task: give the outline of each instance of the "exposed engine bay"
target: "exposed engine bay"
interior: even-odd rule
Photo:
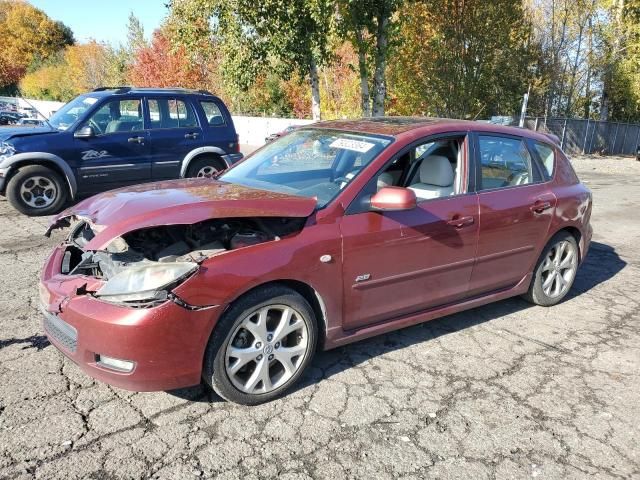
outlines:
[[[233,250],[275,240],[300,232],[307,218],[254,217],[243,218],[212,219],[189,225],[165,225],[132,231],[114,239],[104,251],[84,251],[84,247],[95,235],[89,223],[84,221],[77,224],[70,235],[61,270],[65,274],[82,274],[107,281],[128,268],[182,262],[200,263],[207,258]]]

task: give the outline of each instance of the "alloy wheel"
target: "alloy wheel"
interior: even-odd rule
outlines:
[[[555,245],[548,253],[543,262],[541,278],[543,292],[550,298],[556,298],[564,295],[570,287],[575,276],[577,268],[577,251],[574,245],[566,240],[562,240]]]
[[[309,332],[308,327],[301,314],[291,307],[284,305],[270,305],[261,308],[247,316],[234,331],[226,348],[225,365],[227,375],[235,387],[244,393],[253,394],[268,393],[280,387],[293,377],[303,363],[309,347]]]
[[[217,174],[218,170],[212,166],[205,166],[201,168],[197,171],[196,177],[199,178],[211,178]]]
[[[48,207],[56,200],[58,191],[54,182],[49,178],[42,176],[32,176],[25,179],[20,186],[20,197],[24,203],[33,208],[39,209]]]

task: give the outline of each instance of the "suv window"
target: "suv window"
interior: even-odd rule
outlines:
[[[224,117],[218,105],[213,101],[200,101],[200,105],[201,105],[205,113],[209,126],[220,126],[225,125]]]
[[[143,130],[143,123],[142,108],[140,99],[122,99],[116,100],[108,101],[93,114],[85,124],[90,126],[96,130],[96,134],[105,134],[136,131]]]
[[[542,143],[537,142],[533,142],[534,147],[540,158],[543,164],[544,168],[544,173],[547,179],[551,179],[553,175],[555,154],[553,149],[549,146]]]
[[[150,118],[150,129],[169,128],[190,128],[199,126],[192,106],[184,101],[179,99],[169,98],[148,99],[148,103]]]
[[[530,184],[535,181],[532,166],[532,160],[524,142],[519,139],[480,135],[479,144],[481,166],[479,190],[484,190]]]

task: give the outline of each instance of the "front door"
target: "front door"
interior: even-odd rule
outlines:
[[[95,135],[89,138],[74,138],[78,169],[79,187],[80,193],[91,193],[150,180],[149,139],[144,127],[141,98],[128,97],[124,99],[118,99],[107,101],[80,127],[91,126]]]
[[[549,229],[557,198],[543,181],[541,173],[525,143],[520,137],[481,134],[477,140],[477,187],[480,210],[480,228],[477,258],[470,284],[470,295],[476,295],[514,286],[532,271]]]
[[[179,178],[182,162],[187,154],[197,148],[204,145],[203,133],[193,107],[188,99],[183,98],[159,97],[147,99],[151,141],[152,175],[154,180]]]
[[[410,151],[411,163],[405,171],[423,171],[422,178],[415,178],[425,187],[422,191],[408,183],[413,175],[401,174],[399,180],[391,180],[394,176],[385,171],[378,178],[397,182],[394,186],[406,186],[417,189],[418,205],[412,210],[396,212],[380,212],[366,211],[344,216],[341,222],[341,231],[343,239],[344,309],[344,329],[352,329],[458,301],[466,296],[474,262],[479,223],[477,195],[466,192],[467,186],[457,177],[466,173],[466,148],[448,148],[450,142],[458,142],[454,139],[439,143],[430,142],[424,154],[416,155]],[[455,172],[448,183],[429,178],[430,168],[421,168],[421,162],[444,161],[441,152],[450,152],[451,169]],[[416,147],[417,152],[425,151],[424,145]],[[395,168],[396,158],[389,166],[390,171]],[[464,145],[464,139],[459,139],[460,146]],[[430,184],[433,188],[427,193]]]

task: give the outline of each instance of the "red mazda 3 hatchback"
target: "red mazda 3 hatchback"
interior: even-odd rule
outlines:
[[[279,396],[299,379],[317,348],[328,349],[519,294],[537,305],[554,306],[568,293],[591,242],[591,196],[552,137],[525,130],[472,122],[415,118],[378,118],[328,122],[298,129],[259,150],[215,179],[190,179],[147,184],[108,192],[83,201],[55,218],[51,229],[73,225],[69,237],[52,252],[43,269],[40,286],[45,330],[51,342],[90,375],[109,384],[138,391],[165,390],[197,384],[203,379],[222,397],[242,404],[257,404]]]

